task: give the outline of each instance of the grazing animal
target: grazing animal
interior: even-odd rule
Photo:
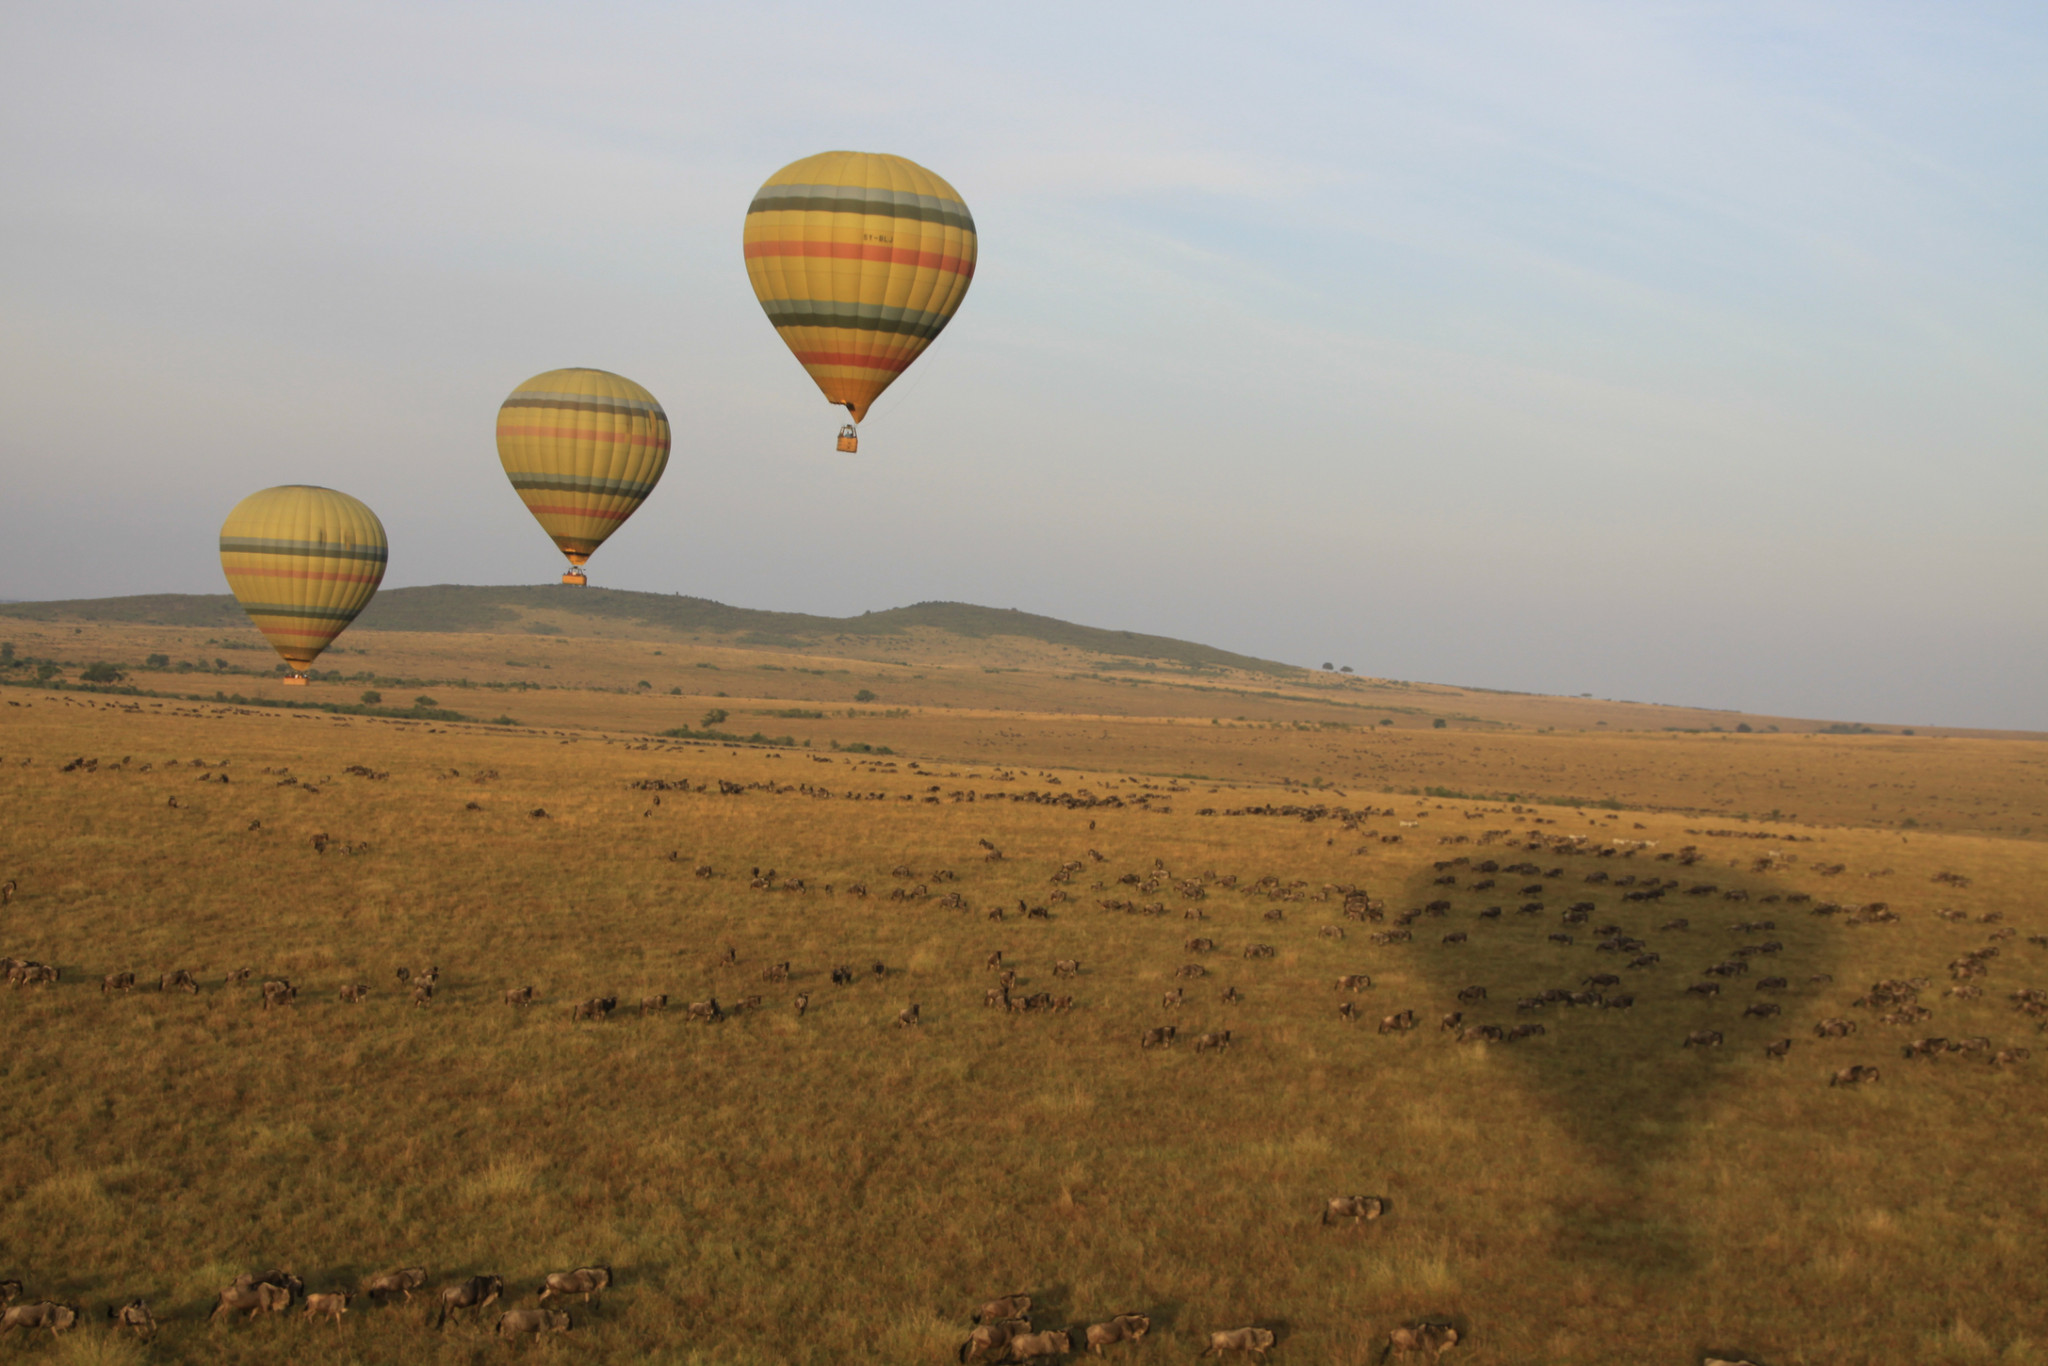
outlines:
[[[1176,1027],[1170,1025],[1146,1030],[1141,1035],[1141,1049],[1148,1050],[1155,1047],[1170,1047],[1176,1036]]]
[[[1813,1029],[1817,1038],[1837,1038],[1846,1037],[1857,1031],[1857,1024],[1853,1021],[1839,1017],[1829,1017],[1818,1022]]]
[[[687,1007],[686,1016],[689,1021],[709,1024],[723,1020],[725,1015],[715,997],[706,1001],[692,1003]]]
[[[544,1283],[537,1292],[539,1301],[543,1302],[551,1295],[567,1296],[573,1294],[581,1296],[584,1303],[589,1304],[593,1297],[611,1286],[614,1276],[609,1266],[586,1266],[573,1271],[551,1273],[546,1276]]]
[[[423,1007],[431,1004],[434,996],[435,988],[432,983],[423,980],[415,984],[409,1003],[416,1007]]]
[[[1715,1030],[1702,1030],[1689,1033],[1684,1043],[1683,1047],[1717,1047],[1723,1044],[1722,1032]]]
[[[616,998],[589,998],[572,1007],[572,1021],[592,1020],[605,1021],[616,1006]]]
[[[429,1277],[425,1267],[405,1267],[373,1275],[363,1282],[358,1292],[377,1300],[385,1300],[394,1295],[401,1295],[409,1302],[413,1291],[423,1286]]]
[[[496,1275],[478,1275],[446,1287],[440,1292],[438,1311],[434,1326],[439,1329],[456,1312],[466,1309],[473,1310],[477,1317],[503,1294],[504,1278]]]
[[[230,987],[238,983],[249,980],[253,974],[253,970],[246,967],[230,970],[224,977],[223,988]]]
[[[305,1299],[304,1316],[308,1318],[327,1316],[338,1327],[353,1295],[338,1292],[309,1294]]]
[[[100,988],[103,995],[111,991],[120,991],[125,993],[133,989],[136,975],[132,972],[119,972],[103,976]]]
[[[800,1019],[806,1012],[810,1001],[809,992],[800,992],[795,999],[795,1007],[797,1015]]]
[[[1056,961],[1054,969],[1055,976],[1077,976],[1080,970],[1080,963],[1073,959],[1061,959]]]
[[[1354,1224],[1378,1219],[1386,1212],[1387,1202],[1381,1197],[1354,1195],[1327,1198],[1319,1222],[1325,1226],[1338,1219],[1350,1218]]]
[[[180,969],[160,977],[159,990],[165,992],[175,989],[183,990],[190,994],[196,994],[200,987],[195,977],[187,970]]]
[[[1021,1319],[1028,1315],[1033,1303],[1031,1296],[1020,1293],[993,1299],[980,1305],[975,1314],[976,1321],[984,1324],[1007,1320]]]
[[[1462,1011],[1448,1012],[1441,1017],[1440,1032],[1445,1032],[1459,1029],[1462,1024],[1463,1015]]]
[[[1003,954],[1001,949],[990,953],[985,961],[985,970],[1000,970],[1004,967]]]
[[[1416,1012],[1412,1009],[1405,1009],[1396,1013],[1383,1017],[1379,1024],[1378,1033],[1398,1032],[1412,1030],[1416,1024]]]
[[[1507,1032],[1505,1037],[1506,1041],[1515,1041],[1532,1037],[1542,1036],[1547,1033],[1545,1026],[1539,1023],[1527,1023],[1516,1026]]]
[[[1232,1041],[1232,1031],[1224,1030],[1219,1032],[1205,1033],[1197,1037],[1194,1047],[1197,1053],[1208,1051],[1221,1051],[1229,1047]]]
[[[1764,1045],[1765,1056],[1782,1060],[1788,1055],[1793,1042],[1792,1038],[1789,1037]]]
[[[536,993],[534,986],[527,985],[516,988],[509,989],[503,994],[506,1005],[518,1007],[527,1007],[535,1003]]]
[[[1856,1085],[1879,1080],[1880,1075],[1878,1067],[1858,1064],[1841,1069],[1831,1075],[1829,1083],[1830,1087],[1841,1085]]]
[[[77,1323],[78,1315],[76,1309],[51,1302],[43,1302],[33,1305],[18,1305],[8,1308],[0,1317],[0,1336],[20,1328],[31,1331],[40,1328],[49,1330],[53,1338],[59,1333],[70,1329]]]
[[[1461,989],[1457,994],[1457,1000],[1462,1004],[1472,1004],[1487,999],[1488,992],[1486,987],[1478,985],[1472,985]]]
[[[1019,1362],[1067,1355],[1070,1350],[1070,1335],[1063,1331],[1044,1331],[1044,1332],[1014,1334],[1009,1340],[1009,1361]]]
[[[1270,1330],[1255,1327],[1213,1331],[1209,1335],[1209,1345],[1200,1356],[1214,1355],[1220,1359],[1225,1351],[1235,1351],[1264,1362],[1267,1353],[1275,1343],[1275,1334]]]
[[[917,1003],[912,1003],[897,1014],[896,1022],[899,1027],[915,1027],[921,1024],[920,1012],[921,1006]]]
[[[1355,1021],[1358,1015],[1357,1003],[1346,1001],[1339,1004],[1337,1011],[1339,1018],[1348,1022]]]
[[[1102,1323],[1091,1325],[1085,1330],[1085,1338],[1089,1351],[1098,1356],[1104,1355],[1104,1347],[1123,1342],[1136,1342],[1142,1339],[1150,1329],[1150,1316],[1139,1314],[1122,1314]]]
[[[1474,1027],[1466,1027],[1459,1031],[1457,1041],[1463,1043],[1478,1041],[1498,1042],[1504,1040],[1505,1034],[1501,1026],[1488,1024]]]
[[[1998,1050],[1989,1060],[1989,1065],[1993,1066],[2012,1065],[2027,1060],[2030,1056],[2030,1050],[2023,1047]]]
[[[1227,987],[1218,997],[1224,1004],[1233,1005],[1239,1003],[1243,998],[1241,993],[1233,985]]]
[[[956,1357],[963,1365],[984,1358],[994,1361],[1007,1353],[1011,1338],[1020,1332],[1029,1330],[1029,1323],[1024,1318],[1008,1318],[981,1323],[971,1331],[969,1337],[956,1351]]]
[[[1774,1002],[1757,1002],[1746,1007],[1743,1013],[1744,1017],[1767,1018],[1780,1014],[1783,1007]]]
[[[1370,989],[1372,985],[1371,978],[1365,974],[1347,974],[1336,979],[1336,989],[1355,993],[1363,989]]]
[[[10,1304],[20,1296],[23,1290],[22,1282],[17,1279],[0,1280],[0,1308]]]
[[[157,1323],[144,1300],[137,1298],[118,1308],[110,1305],[106,1314],[117,1332],[123,1329],[131,1330],[141,1339],[145,1340],[154,1335],[157,1329]]]
[[[262,986],[262,1005],[265,1010],[295,1003],[298,990],[287,980],[277,979],[264,982]]]
[[[209,1316],[209,1323],[224,1313],[245,1313],[251,1320],[264,1312],[283,1312],[289,1308],[295,1293],[289,1285],[279,1285],[260,1281],[251,1283],[239,1277],[236,1282],[220,1291],[218,1304]]]
[[[516,1334],[532,1334],[537,1339],[543,1332],[566,1333],[573,1327],[569,1312],[543,1309],[511,1310],[501,1315],[494,1328],[494,1335],[509,1339]]]
[[[1433,1362],[1439,1360],[1445,1351],[1457,1344],[1461,1337],[1455,1328],[1445,1324],[1425,1322],[1393,1330],[1381,1358],[1383,1363],[1388,1356],[1397,1351],[1404,1355],[1427,1353]]]
[[[665,1011],[669,998],[665,993],[642,997],[639,1003],[639,1011],[643,1017],[650,1012],[660,1012]]]
[[[1700,982],[1689,985],[1685,990],[1690,994],[1694,994],[1706,997],[1716,997],[1720,994],[1721,988],[1719,983],[1709,982]]]

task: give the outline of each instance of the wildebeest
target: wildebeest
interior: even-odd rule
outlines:
[[[200,988],[197,980],[189,970],[179,969],[160,977],[159,991],[167,991],[175,989],[183,990],[190,994],[196,994]]]
[[[639,1003],[639,1010],[643,1018],[647,1013],[665,1011],[669,997],[665,994],[656,994],[642,997]]]
[[[1462,1011],[1448,1012],[1441,1017],[1440,1032],[1445,1032],[1458,1029],[1462,1025],[1463,1015]]]
[[[571,1315],[566,1311],[539,1309],[509,1311],[501,1315],[494,1328],[494,1334],[506,1338],[522,1333],[538,1336],[544,1332],[566,1333],[572,1329]]]
[[[725,1014],[715,997],[708,1000],[690,1003],[686,1011],[687,1021],[709,1024],[724,1020]]]
[[[54,1336],[75,1326],[78,1316],[77,1311],[71,1307],[47,1301],[31,1305],[18,1305],[7,1308],[0,1316],[0,1336],[19,1328],[31,1331],[39,1328],[48,1330]]]
[[[290,1307],[295,1293],[291,1286],[260,1281],[251,1283],[239,1278],[236,1282],[220,1291],[217,1305],[209,1316],[209,1323],[224,1313],[245,1313],[251,1320],[264,1312],[284,1312]]]
[[[1527,1038],[1545,1035],[1547,1031],[1545,1026],[1538,1023],[1525,1023],[1514,1027],[1505,1034],[1505,1041],[1516,1041]]]
[[[581,1021],[585,1020],[604,1021],[616,1007],[616,997],[589,998],[574,1005],[571,1012],[572,1021]]]
[[[1717,1047],[1723,1045],[1723,1037],[1721,1031],[1713,1030],[1702,1030],[1689,1033],[1682,1047]]]
[[[1213,951],[1216,946],[1213,939],[1205,937],[1193,937],[1184,942],[1184,951],[1191,953],[1204,953]]]
[[[402,1295],[408,1302],[412,1296],[412,1291],[423,1286],[429,1276],[424,1267],[406,1267],[391,1270],[371,1276],[362,1283],[359,1292],[374,1299],[383,1300],[395,1295]]]
[[[1232,985],[1227,987],[1219,996],[1219,1000],[1226,1004],[1235,1005],[1243,999],[1242,994]]]
[[[338,1328],[353,1296],[349,1293],[312,1293],[306,1296],[303,1315],[308,1318],[329,1317]]]
[[[1208,1051],[1221,1051],[1229,1047],[1232,1041],[1232,1031],[1224,1030],[1219,1032],[1205,1033],[1196,1038],[1194,1048],[1197,1053]]]
[[[1505,1036],[1502,1028],[1497,1025],[1488,1024],[1479,1026],[1462,1028],[1459,1032],[1457,1042],[1462,1043],[1477,1041],[1503,1041]]]
[[[1335,983],[1336,989],[1355,993],[1363,989],[1369,989],[1372,985],[1371,977],[1365,974],[1347,974],[1337,978]]]
[[[1141,1035],[1141,1049],[1150,1049],[1156,1047],[1167,1047],[1171,1045],[1176,1035],[1176,1027],[1169,1025],[1143,1031]]]
[[[1243,957],[1249,959],[1272,958],[1277,952],[1273,946],[1265,944],[1248,944],[1243,951]]]
[[[2027,1060],[2030,1056],[2030,1050],[2022,1046],[2000,1050],[1993,1054],[1989,1060],[1989,1065],[1994,1066],[2011,1065]]]
[[[1397,1351],[1404,1355],[1427,1353],[1432,1361],[1440,1359],[1443,1353],[1459,1341],[1460,1336],[1456,1329],[1446,1324],[1424,1322],[1396,1329],[1390,1333],[1388,1347],[1382,1352],[1381,1361]]]
[[[439,1296],[438,1311],[434,1326],[439,1328],[456,1312],[466,1309],[474,1310],[478,1316],[503,1294],[504,1281],[500,1275],[478,1275],[442,1289]]]
[[[806,1013],[810,1000],[809,992],[799,992],[794,1001],[797,1016],[801,1017]]]
[[[147,1339],[157,1331],[157,1324],[145,1301],[138,1298],[120,1307],[108,1306],[107,1315],[116,1331],[127,1329],[134,1332],[138,1338]]]
[[[1349,1001],[1344,1001],[1339,1004],[1337,1011],[1339,1018],[1348,1022],[1353,1021],[1357,1018],[1358,1010],[1356,1003]]]
[[[1019,1293],[990,1300],[980,1305],[975,1312],[975,1321],[986,1324],[999,1321],[1021,1319],[1029,1313],[1033,1303],[1031,1296]]]
[[[248,980],[253,976],[253,970],[247,967],[230,970],[225,976],[223,983],[224,988],[229,987]]]
[[[1470,1004],[1487,999],[1488,992],[1486,987],[1479,985],[1471,985],[1459,990],[1457,994],[1457,1000],[1462,1004]]]
[[[921,1008],[919,1003],[911,1003],[897,1014],[896,1022],[899,1027],[914,1027],[921,1024],[920,1012]]]
[[[1879,1069],[1874,1066],[1857,1064],[1839,1070],[1831,1075],[1829,1083],[1830,1087],[1841,1085],[1855,1085],[1879,1080],[1880,1076]]]
[[[1686,989],[1689,994],[1711,997],[1716,997],[1720,994],[1721,988],[1719,983],[1709,982],[1700,982],[1689,985]]]
[[[1060,959],[1055,961],[1054,972],[1056,976],[1077,976],[1080,970],[1080,964],[1078,960],[1072,959]]]
[[[350,984],[339,988],[338,998],[341,1003],[360,1003],[368,998],[371,989],[365,984]]]
[[[423,980],[416,983],[410,997],[410,1003],[416,1007],[423,1007],[431,1004],[435,993],[434,984]]]
[[[527,1007],[535,1003],[536,992],[532,984],[506,990],[504,994],[505,1004],[518,1007]]]
[[[103,995],[111,991],[129,992],[134,987],[136,975],[132,972],[117,972],[103,977],[100,988]]]
[[[963,1365],[984,1358],[995,1361],[1007,1354],[1010,1341],[1016,1335],[1029,1331],[1030,1326],[1027,1320],[1020,1317],[1000,1319],[982,1323],[974,1328],[967,1339],[956,1351],[956,1357]]]
[[[1064,1331],[1049,1330],[1038,1332],[1022,1332],[1012,1335],[1008,1345],[1010,1362],[1021,1362],[1066,1355],[1070,1350],[1070,1336]]]
[[[1275,1334],[1270,1330],[1254,1327],[1237,1329],[1212,1331],[1209,1335],[1209,1345],[1200,1356],[1215,1355],[1220,1359],[1224,1352],[1232,1350],[1263,1361],[1275,1342]]]
[[[294,1004],[296,1000],[297,990],[288,980],[279,979],[265,981],[261,987],[263,1008],[267,1010],[276,1007]]]
[[[550,1295],[567,1296],[573,1294],[581,1296],[584,1303],[588,1304],[595,1295],[610,1287],[614,1276],[609,1266],[585,1266],[572,1271],[549,1273],[537,1293],[539,1301],[544,1302]]]
[[[1789,1037],[1764,1045],[1765,1056],[1782,1060],[1787,1056],[1794,1040]]]
[[[1327,1197],[1318,1222],[1326,1226],[1335,1220],[1349,1218],[1355,1223],[1379,1219],[1386,1210],[1386,1201],[1380,1197],[1359,1195]]]
[[[1820,1020],[1814,1027],[1815,1036],[1822,1038],[1838,1038],[1845,1037],[1857,1031],[1857,1024],[1853,1021],[1840,1017],[1831,1017]]]
[[[1088,1348],[1094,1355],[1102,1356],[1104,1347],[1122,1342],[1136,1342],[1142,1339],[1150,1329],[1150,1316],[1139,1314],[1121,1314],[1101,1323],[1091,1325],[1086,1329],[1085,1338]]]
[[[1379,1023],[1378,1034],[1411,1030],[1416,1026],[1416,1012],[1412,1009],[1405,1009],[1384,1017]]]
[[[1782,1007],[1775,1002],[1758,1002],[1750,1004],[1743,1012],[1744,1017],[1767,1018],[1780,1014]]]

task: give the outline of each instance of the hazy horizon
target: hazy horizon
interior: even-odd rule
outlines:
[[[214,540],[229,506],[271,483],[325,483],[365,499],[391,531],[390,586],[551,581],[561,562],[502,477],[491,437],[498,402],[528,375],[567,364],[618,370],[662,399],[677,435],[663,486],[591,563],[592,583],[836,617],[928,600],[960,600],[1393,678],[1910,724],[2048,729],[2048,242],[2043,241],[2048,16],[2020,6],[1594,4],[1184,11],[843,9],[356,5],[312,11],[204,3],[173,12],[85,5],[0,12],[0,150],[14,195],[0,230],[0,441],[13,598],[224,591]],[[741,219],[755,186],[787,161],[835,146],[902,153],[951,180],[976,215],[980,269],[955,323],[870,415],[857,458],[831,453],[837,421],[754,304],[740,256]]]

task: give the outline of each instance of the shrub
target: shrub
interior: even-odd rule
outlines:
[[[705,714],[701,720],[700,724],[703,728],[708,729],[722,724],[728,720],[729,714],[725,709],[712,709]]]
[[[863,688],[856,693],[854,697],[855,702],[866,703],[876,701],[876,695],[870,690]]]
[[[426,695],[417,695],[414,700],[414,706],[421,708],[433,708],[438,705],[435,699]]]
[[[1433,722],[1433,727],[1438,729],[1447,728],[1447,721],[1443,718],[1438,717]]]
[[[148,655],[145,662],[147,667],[161,669],[170,667],[170,657],[166,654],[156,653]]]
[[[372,705],[380,704],[384,699],[380,691],[368,690],[361,693],[360,700],[363,704]]]
[[[126,675],[114,664],[103,662],[94,662],[86,667],[79,676],[83,682],[98,684],[111,684],[120,682]]]

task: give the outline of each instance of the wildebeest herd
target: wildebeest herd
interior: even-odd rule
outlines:
[[[1360,887],[1267,877],[1248,883],[1210,873],[1176,878],[1159,858],[1149,873],[1126,874],[1119,884],[1179,898],[1186,920],[1206,920],[1210,897],[1227,889],[1279,903],[1263,911],[1261,924],[1286,924],[1288,902],[1328,904],[1341,918],[1316,928],[1316,939],[1342,945],[1348,933],[1363,932],[1379,948],[1455,958],[1528,917],[1545,917],[1563,868],[1461,858],[1438,861],[1429,886],[1490,891],[1497,873],[1525,879],[1518,908],[1476,907],[1471,928],[1442,933],[1429,950],[1416,946],[1415,926],[1454,913],[1449,897],[1431,891],[1425,904],[1397,913]],[[1535,1014],[1630,1011],[1670,970],[1661,966],[1714,931],[1683,917],[1663,917],[1654,932],[1593,923],[1599,905],[1582,899],[1562,909],[1543,943],[1599,956],[1567,983],[1523,994],[1468,980],[1434,1017],[1457,1044],[1528,1045],[1548,1032]],[[1790,972],[1751,974],[1753,965],[1794,959],[1769,918],[1725,925],[1745,942],[1693,953],[1699,980],[1662,987],[1660,997],[1708,1011],[1725,1011],[1724,995],[1747,982],[1752,1001],[1723,1027],[1690,1029],[1672,1043],[1673,1054],[1721,1050],[1732,1030],[1779,1020],[1782,997],[1796,993]],[[1086,1326],[1033,1326],[1030,1296],[1016,1294],[983,1304],[959,1361],[1033,1361],[1142,1341],[1153,1325],[1149,1315],[1126,1312]],[[246,1275],[222,1289],[208,1321],[286,1313],[339,1324],[355,1300],[409,1299],[427,1283],[426,1270],[408,1266],[370,1278],[354,1289],[308,1293],[300,1278],[282,1270]],[[1624,892],[1626,904],[1648,910],[1669,897],[1798,907],[1823,920],[1845,910],[1798,893],[1762,892],[1652,876],[1616,876],[1598,865],[1583,881]],[[548,1301],[579,1294],[586,1304],[612,1284],[608,1267],[550,1274],[537,1290],[537,1307],[501,1312],[494,1331],[507,1338],[569,1332],[571,1317]],[[985,955],[983,1004],[1005,1015],[1058,1014],[1086,1007],[1074,994],[1018,990],[1024,963],[1007,944]],[[1201,960],[1222,952],[1251,965],[1277,959],[1276,946],[1258,941],[1230,947],[1211,931],[1182,942],[1188,961],[1169,973],[1160,1008],[1178,1016],[1211,973]],[[1411,1036],[1426,1016],[1419,1005],[1361,1015],[1358,1001],[1379,990],[1370,972],[1345,971],[1334,978],[1339,1021],[1376,1020],[1376,1035]],[[1927,1020],[1927,976],[1878,980],[1855,1003],[1883,1024],[1906,1027]],[[476,1274],[447,1285],[434,1297],[434,1324],[479,1318],[505,1294],[502,1277]],[[1927,1037],[1903,1045],[1905,1060],[1974,1056],[1995,1067],[2024,1062],[2027,1048],[1995,1048],[1988,1038]],[[1197,1054],[1223,1054],[1241,1041],[1238,1028],[1187,1031],[1164,1022],[1139,1031],[1139,1051],[1171,1050],[1188,1038]],[[1434,1358],[1464,1340],[1451,1322],[1426,1318],[1390,1332],[1385,1351]],[[644,1017],[668,1010],[668,993],[625,998],[617,993],[568,999],[559,1005],[571,1026],[601,1024],[626,1000]],[[763,996],[742,990],[679,1004],[683,1022],[714,1025],[764,1009]],[[63,1333],[81,1321],[77,1307],[43,1301],[8,1306],[0,1334],[18,1328]],[[1277,1345],[1275,1331],[1255,1325],[1211,1331],[1203,1354],[1260,1360]],[[1950,962],[1951,996],[1971,999],[2012,931]],[[1383,1196],[1325,1196],[1318,1223],[1361,1226],[1384,1217],[1391,1206]],[[418,1010],[435,1010],[442,973],[431,966],[394,972],[399,998]],[[785,987],[803,975],[781,957],[756,970],[729,945],[716,958],[713,971],[755,973],[763,985]],[[63,982],[62,971],[46,962],[0,958],[11,986],[32,991]],[[296,1009],[300,987],[281,975],[257,982],[254,1002],[265,1011]],[[106,1309],[116,1326],[146,1338],[157,1330],[149,1306],[138,1299]],[[837,962],[828,975],[835,988],[888,981],[891,970],[879,960],[863,970]],[[1082,990],[1091,975],[1079,957],[1043,954],[1053,979]],[[1877,1066],[1859,1062],[1827,1069],[1828,1087],[1852,1087],[1880,1080]],[[1817,1040],[1854,1040],[1861,1026],[1846,1016],[1826,1016],[1811,1025]],[[154,974],[157,992],[198,994],[202,983],[191,968]],[[1615,853],[1531,835],[1526,851],[1607,858]],[[1104,899],[1097,906],[1110,915],[1159,916],[1165,903]],[[101,995],[122,996],[150,978],[122,969],[97,980]],[[2048,1022],[2048,990],[2013,992],[2015,1010]],[[543,1001],[534,984],[503,988],[503,1006],[524,1011]],[[1765,1061],[1785,1061],[1795,1045],[1790,1035],[1755,1040]],[[346,982],[333,992],[339,1004],[362,1005],[375,994],[367,983]],[[757,873],[750,889],[812,891],[803,881]],[[895,1027],[914,1032],[926,1022],[921,1002],[894,1011]],[[1059,866],[1061,916],[1073,912],[1065,887],[1085,865],[1077,859]],[[239,967],[220,978],[223,991],[257,978]],[[1020,901],[1025,920],[1056,924],[1057,916]],[[1246,999],[1231,982],[1213,997],[1228,1008]],[[936,899],[946,910],[973,911],[959,892]],[[791,1008],[802,1018],[813,1000],[809,990],[795,993]],[[1655,856],[1690,867],[1697,850]],[[1808,973],[1805,988],[1830,986],[1826,973]],[[1515,1019],[1467,1019],[1491,1010],[1511,1011]],[[1856,924],[1888,923],[1867,906]],[[922,901],[929,893],[921,884],[897,900]]]
[[[285,1314],[297,1308],[303,1320],[341,1325],[343,1316],[358,1299],[383,1304],[398,1298],[409,1303],[430,1279],[425,1267],[399,1267],[364,1279],[355,1289],[308,1293],[304,1279],[286,1269],[244,1273],[222,1288],[206,1323]],[[502,1339],[570,1331],[573,1325],[567,1310],[547,1308],[547,1301],[577,1297],[587,1306],[614,1283],[608,1266],[588,1266],[546,1275],[536,1290],[537,1307],[501,1312],[493,1330]],[[84,1318],[80,1307],[45,1300],[16,1305],[25,1288],[19,1280],[0,1281],[0,1336],[19,1328],[48,1330],[53,1337],[74,1328]],[[440,1328],[465,1313],[475,1320],[506,1294],[503,1276],[486,1274],[464,1277],[443,1287],[434,1297],[433,1327]],[[145,1341],[159,1330],[159,1320],[142,1298],[107,1307],[106,1316],[116,1332],[127,1331]]]

